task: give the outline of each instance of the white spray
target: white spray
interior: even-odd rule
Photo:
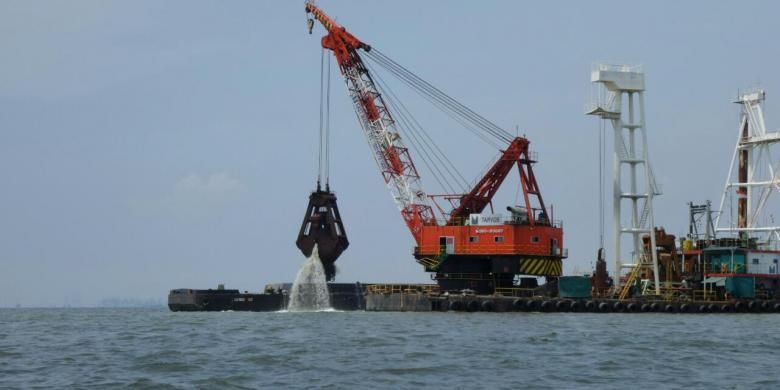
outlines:
[[[288,311],[316,311],[331,310],[329,293],[325,274],[323,266],[318,254],[318,248],[315,244],[310,257],[304,263],[298,273],[295,281],[293,285],[288,306]]]

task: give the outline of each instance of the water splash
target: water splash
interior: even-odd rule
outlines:
[[[325,311],[332,310],[330,303],[330,297],[325,274],[323,266],[318,254],[318,248],[315,244],[310,257],[304,263],[298,273],[290,294],[290,298],[288,306],[288,311]]]

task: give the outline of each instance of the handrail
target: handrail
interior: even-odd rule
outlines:
[[[492,274],[476,273],[440,273],[436,275],[436,279],[441,280],[441,279],[454,280],[493,280],[494,278]]]
[[[463,243],[456,245],[455,250],[457,254],[517,254],[543,256],[552,256],[556,257],[568,254],[567,248],[555,248],[561,251],[558,253],[553,253],[550,243],[541,243],[535,244],[527,243],[492,243]],[[441,250],[441,245],[437,244],[431,244],[429,245],[420,245],[414,248],[414,254],[419,255],[438,255]]]
[[[510,288],[498,287],[493,291],[496,295],[516,297],[529,297],[534,295],[537,289],[531,288]]]
[[[439,292],[439,286],[432,284],[374,284],[366,286],[369,293],[380,294],[414,293],[421,293],[430,294]]]
[[[495,225],[470,225],[470,220],[468,217],[458,218],[452,223],[447,219],[436,219],[435,221],[438,226],[467,226],[482,227],[508,225],[524,225],[531,226],[528,221],[511,214],[500,214],[500,222]],[[563,226],[563,221],[559,219],[553,220],[537,220],[535,222],[535,226],[540,226],[562,228]],[[540,208],[532,208],[531,211],[535,215],[544,210]],[[429,197],[436,197],[443,196],[445,195],[429,195]]]
[[[717,300],[718,296],[718,295],[715,291],[701,290],[692,290],[693,300],[700,301],[712,301]]]
[[[719,267],[714,267],[710,264],[704,263],[704,273],[742,273],[746,272],[747,265],[740,263],[721,262]]]

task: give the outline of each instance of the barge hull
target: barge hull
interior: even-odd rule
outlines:
[[[241,292],[235,289],[175,289],[170,291],[168,297],[168,306],[171,311],[253,311],[262,312],[286,310],[289,300],[287,292],[292,290],[291,283],[280,283],[266,286],[264,293],[257,293]],[[365,310],[365,294],[364,287],[359,283],[328,283],[331,305],[337,311]]]

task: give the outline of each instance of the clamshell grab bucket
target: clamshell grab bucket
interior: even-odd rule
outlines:
[[[335,194],[329,191],[318,190],[311,193],[306,211],[296,243],[297,246],[306,257],[311,256],[315,243],[318,247],[318,252],[328,280],[333,280],[336,272],[334,263],[349,244],[342,220],[339,211]]]

